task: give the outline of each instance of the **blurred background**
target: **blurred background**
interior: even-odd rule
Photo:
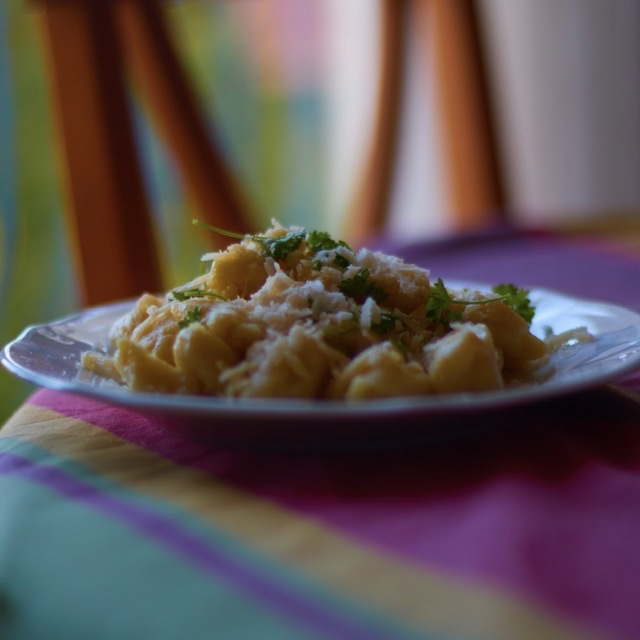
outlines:
[[[374,115],[380,4],[377,0],[188,0],[166,3],[172,27],[207,110],[217,118],[226,155],[245,186],[260,227],[276,217],[281,223],[326,229],[338,236]],[[483,41],[507,209],[514,224],[535,227],[574,221],[640,216],[640,7],[638,0],[478,0],[477,7]],[[49,98],[45,60],[38,28],[36,4],[20,0],[0,2],[0,343],[5,344],[30,323],[49,321],[80,307],[64,220],[65,199],[56,130]],[[399,240],[439,237],[454,233],[439,124],[441,116],[429,57],[410,27],[406,43],[406,84],[397,168],[388,234]],[[171,165],[141,108],[133,104],[138,144],[145,161],[145,177],[164,242],[168,282],[176,284],[193,276],[205,244],[195,229]],[[32,389],[1,370],[0,375],[0,423]]]

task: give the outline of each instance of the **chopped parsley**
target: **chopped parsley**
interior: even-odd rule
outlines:
[[[341,240],[339,241],[334,240],[327,232],[319,231],[310,231],[306,233],[306,242],[309,249],[315,254],[324,251],[334,251],[340,247],[344,248],[351,252],[354,252],[347,243]],[[348,267],[350,263],[346,257],[337,253],[334,257],[333,264],[343,269]],[[313,265],[315,270],[319,270],[323,265],[322,261],[316,260]]]
[[[343,241],[335,241],[327,232],[319,231],[310,231],[306,233],[306,242],[310,249],[315,253],[322,251],[327,251],[336,249],[339,247],[343,247],[352,252],[353,251],[347,243]]]
[[[351,264],[349,260],[344,256],[339,254],[335,254],[333,260],[331,264],[342,269],[346,269]],[[322,259],[315,259],[312,264],[313,270],[317,271],[321,270],[328,262]]]
[[[339,284],[339,289],[344,295],[353,299],[360,304],[368,298],[372,298],[377,303],[383,302],[388,296],[387,292],[369,279],[370,271],[365,268],[359,271],[353,277],[343,279]]]
[[[315,255],[323,251],[330,251],[342,247],[350,251],[353,251],[346,242],[334,240],[327,232],[312,230],[313,231],[301,230],[291,231],[280,237],[273,238],[259,235],[245,235],[229,231],[210,225],[206,224],[194,219],[193,224],[222,235],[240,240],[248,239],[258,243],[264,248],[265,257],[271,257],[277,261],[284,260],[292,252],[301,248],[304,242],[310,252]],[[345,269],[350,264],[349,260],[340,254],[336,254],[332,264]],[[314,268],[318,269],[322,267],[322,261],[316,260],[313,264]]]
[[[213,298],[228,302],[228,298],[213,291],[196,288],[190,288],[192,289],[180,290],[174,290],[171,292],[174,299],[178,301],[183,301],[195,298]]]
[[[428,320],[437,324],[442,324],[455,321],[461,319],[461,312],[456,310],[455,311],[449,308],[454,302],[444,285],[442,279],[438,278],[436,282],[432,285],[429,298],[426,305],[426,315]]]
[[[331,264],[342,269],[346,269],[351,264],[349,260],[344,256],[339,254],[335,254],[334,258]],[[327,263],[324,259],[315,259],[312,264],[313,270],[317,271],[321,270]]]
[[[473,300],[453,299],[443,284],[442,278],[438,278],[431,288],[431,293],[426,306],[426,314],[428,319],[437,324],[454,322],[462,318],[462,309],[451,309],[451,305],[462,307],[500,301],[504,303],[524,319],[527,323],[531,323],[535,310],[528,296],[529,291],[525,289],[520,289],[511,284],[502,284],[491,288],[496,297]]]
[[[501,284],[493,287],[492,291],[503,298],[503,302],[510,307],[530,325],[535,314],[535,308],[532,304],[529,295],[530,291],[526,289],[521,289],[516,287],[512,284]]]
[[[264,246],[266,256],[271,257],[277,261],[285,259],[292,252],[298,249],[305,238],[306,231],[293,231],[277,238],[262,238],[258,240]]]
[[[529,290],[516,288],[513,284],[501,284],[491,288],[496,297],[474,300],[453,299],[445,287],[441,278],[439,278],[431,287],[430,297],[426,305],[426,315],[429,320],[437,324],[447,324],[461,319],[463,308],[470,305],[501,301],[510,307],[528,323],[532,321],[535,310],[529,298]],[[346,242],[334,240],[327,232],[314,230],[295,230],[275,238],[257,235],[245,235],[206,224],[194,219],[193,224],[222,235],[240,240],[252,240],[262,245],[266,256],[278,261],[284,260],[292,252],[304,247],[316,258],[312,263],[314,270],[319,270],[327,263],[317,254],[335,250],[342,247],[350,252],[354,252]],[[370,280],[369,269],[363,268],[352,277],[343,279],[339,284],[339,291],[361,304],[369,297],[380,303],[389,296],[385,290]],[[172,291],[176,300],[184,300],[194,297],[211,297],[227,300],[223,296],[210,291],[193,289],[184,291]],[[391,314],[383,314],[381,322],[373,329],[383,334],[392,327],[395,320]],[[343,255],[336,253],[333,259],[332,265],[345,269],[350,265],[350,261]]]
[[[337,248],[338,244],[327,232],[317,231],[309,231],[306,238],[308,247],[315,253],[322,251],[331,250]]]
[[[202,313],[201,308],[196,306],[188,311],[183,319],[178,322],[178,326],[181,328],[185,328],[191,324],[195,322],[200,322]]]
[[[376,323],[371,326],[372,331],[379,334],[385,334],[389,332],[395,328],[398,317],[390,313],[383,312],[380,317],[380,321]]]
[[[336,254],[334,258],[333,263],[334,265],[343,269],[346,269],[350,264],[349,260],[345,257],[343,255],[337,254]]]

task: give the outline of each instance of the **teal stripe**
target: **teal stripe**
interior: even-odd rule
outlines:
[[[347,637],[392,637],[396,638],[413,637],[426,637],[423,633],[412,632],[396,622],[358,603],[341,598],[293,570],[280,564],[233,539],[223,531],[191,514],[169,504],[133,492],[105,478],[96,475],[76,461],[53,456],[49,452],[21,441],[8,439],[2,439],[5,449],[28,460],[59,469],[69,476],[103,492],[165,519],[165,525],[176,527],[206,542],[210,549],[234,562],[245,571],[249,570],[260,580],[267,580],[278,588],[325,612],[344,621],[345,625],[355,631]]]
[[[126,523],[111,519],[71,501],[62,500],[54,492],[36,484],[17,482],[14,478],[0,475],[0,637],[7,640],[171,640],[217,638],[263,638],[267,640],[319,637],[266,609],[250,598],[177,558],[171,551],[132,533]]]

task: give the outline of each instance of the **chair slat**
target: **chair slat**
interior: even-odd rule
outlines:
[[[504,207],[504,198],[488,90],[488,81],[485,70],[476,8],[473,0],[413,0],[416,18],[419,22],[426,57],[432,56],[435,81],[439,125],[442,135],[445,172],[449,179],[449,193],[451,204],[452,228],[460,230],[485,226],[491,223]]]
[[[83,286],[83,302],[93,304],[164,288],[157,246],[133,134],[125,86],[125,71],[132,70],[137,85],[180,173],[185,188],[200,217],[211,224],[242,233],[256,231],[247,201],[227,162],[213,125],[209,126],[181,61],[160,0],[39,0],[48,47],[53,91],[59,115],[71,203],[69,207]],[[435,73],[445,159],[454,229],[467,229],[488,224],[504,204],[473,0],[381,0],[379,76],[374,123],[361,181],[356,185],[354,202],[345,227],[348,240],[357,245],[383,233],[388,219],[397,160],[409,20],[418,20],[426,55],[433,55]]]
[[[156,0],[121,0],[117,3],[127,55],[132,63],[134,73],[150,106],[149,110],[175,159],[180,176],[200,215],[209,223],[233,231],[245,233],[255,230],[242,192],[230,171],[218,142],[219,136],[208,128],[192,86],[177,55],[177,48],[171,37],[162,8]]]
[[[66,0],[42,4],[42,23],[48,48],[53,89],[65,155],[63,162],[67,168],[70,222],[81,279],[82,302],[90,305],[136,295],[145,290],[160,290],[162,281],[153,228],[138,164],[121,72],[121,61],[117,43],[116,26],[110,9],[111,3]]]
[[[356,187],[355,200],[345,227],[347,239],[354,244],[361,244],[383,232],[388,218],[395,171],[402,102],[405,59],[405,40],[407,24],[407,2],[403,0],[382,0],[379,32],[380,52],[378,63],[380,70],[377,91],[374,124],[361,181]]]

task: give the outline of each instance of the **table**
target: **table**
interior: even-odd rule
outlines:
[[[483,430],[418,446],[363,451],[285,452],[213,448],[165,430],[151,417],[51,390],[38,390],[0,431],[0,639],[27,640],[258,638],[492,638],[640,638],[640,373],[609,387],[483,415]],[[502,229],[447,241],[384,247],[431,269],[434,276],[493,282],[507,280],[625,305],[640,312],[640,254],[633,246],[592,235]]]

